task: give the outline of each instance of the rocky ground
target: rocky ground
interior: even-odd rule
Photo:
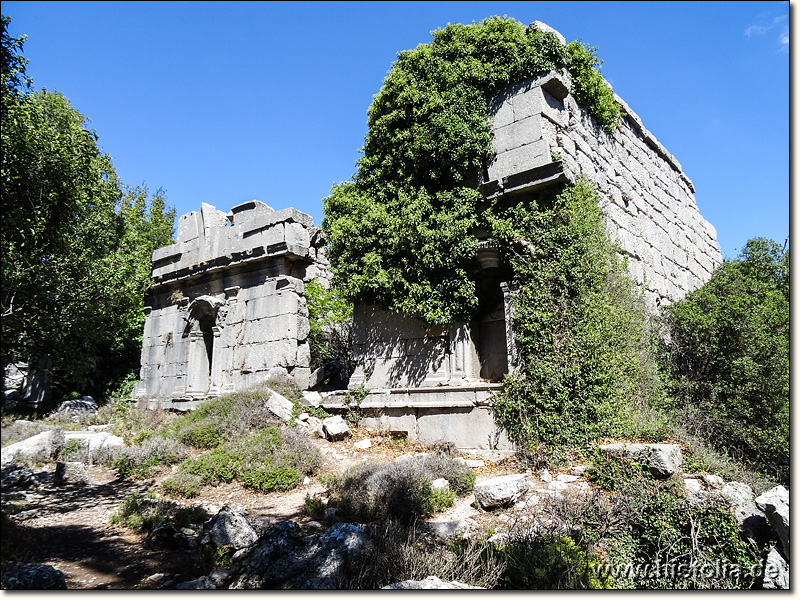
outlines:
[[[35,470],[33,484],[22,488],[6,485],[5,469],[3,492],[3,561],[12,555],[18,562],[46,564],[62,572],[68,589],[169,589],[207,575],[198,563],[197,549],[149,541],[146,534],[112,522],[112,516],[133,493],[160,495],[162,481],[172,475],[172,468],[163,467],[151,480],[139,481],[118,479],[116,471],[96,465],[88,466],[91,483],[82,486],[58,485],[53,462]],[[435,537],[449,537],[458,529],[468,537],[489,538],[519,529],[569,535],[569,526],[563,518],[569,508],[591,502],[605,503],[603,497],[585,477],[586,466],[575,460],[560,472],[531,472],[512,457],[496,462],[463,456],[477,476],[475,492],[457,500],[451,508],[432,517],[424,528]],[[320,477],[341,471],[361,462],[386,462],[409,459],[432,450],[378,434],[375,430],[355,427],[349,440],[334,442],[313,438],[325,460],[316,475],[291,492],[257,493],[236,483],[202,487],[200,497],[172,501],[184,508],[202,508],[210,518],[229,511],[244,515],[261,533],[273,525],[293,521],[295,539],[314,540],[317,533],[329,525],[313,522],[304,509],[306,498],[326,496]],[[653,444],[645,448],[629,443],[600,446],[610,453],[648,452],[649,468],[654,477],[682,477],[690,504],[719,494],[728,498],[743,528],[757,521],[768,535],[772,525],[788,552],[788,491],[779,486],[757,498],[748,486],[708,475],[682,473],[679,447]],[[788,587],[788,565],[774,547],[769,558],[778,566],[771,587]],[[203,525],[195,525],[193,530],[184,529],[173,539],[197,539]]]
[[[21,529],[22,551],[26,562],[48,564],[64,573],[68,589],[160,589],[169,580],[179,582],[190,578],[192,556],[187,552],[154,550],[145,543],[146,535],[111,522],[111,516],[131,494],[161,491],[159,483],[173,473],[165,467],[154,478],[144,481],[119,480],[114,470],[95,465],[87,467],[93,484],[81,487],[53,485],[54,463],[34,470],[39,485],[23,490],[4,491],[3,502],[13,502],[13,525]],[[201,506],[213,515],[226,505],[238,511],[244,511],[255,520],[268,524],[292,520],[302,525],[310,520],[304,510],[305,497],[325,492],[318,476],[326,473],[337,472],[361,461],[390,461],[403,454],[414,454],[427,450],[412,444],[374,438],[374,432],[355,428],[353,437],[347,441],[333,442],[316,439],[325,460],[316,477],[290,492],[261,494],[234,483],[202,487],[200,497],[176,501],[185,506]],[[448,511],[435,516],[432,520],[442,522],[469,518],[473,527],[485,529],[496,523],[497,515],[481,512],[473,506],[474,499],[471,495],[460,500]],[[484,466],[475,467],[479,482],[494,476],[520,471],[511,461],[495,464],[484,460]],[[371,448],[356,448],[356,442],[371,439]]]

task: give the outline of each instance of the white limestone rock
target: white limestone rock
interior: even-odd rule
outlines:
[[[762,585],[763,589],[790,589],[789,564],[774,546],[772,547],[765,561],[764,568],[763,583]]]
[[[474,492],[475,499],[480,507],[485,510],[514,504],[529,488],[529,483],[526,475],[522,474],[513,474],[493,478],[475,485]]]
[[[289,400],[276,392],[273,391],[270,397],[267,401],[266,406],[269,410],[285,422],[291,421],[294,410],[294,404]]]
[[[789,492],[784,486],[780,485],[769,490],[755,499],[756,506],[764,512],[768,521],[780,539],[785,556],[789,556],[790,552],[790,527]]]
[[[331,441],[340,441],[352,436],[352,432],[344,419],[341,416],[337,415],[323,419],[323,427],[327,438]]]
[[[89,485],[93,483],[85,464],[81,462],[57,462],[53,481],[56,486],[62,486],[71,485],[80,486]]]
[[[13,463],[26,463],[47,462],[58,454],[66,445],[64,433],[61,429],[51,429],[5,447],[0,452],[0,464],[5,465]]]

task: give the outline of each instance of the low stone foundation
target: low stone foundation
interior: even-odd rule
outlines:
[[[434,387],[385,389],[371,390],[358,407],[364,415],[362,425],[385,431],[405,434],[410,441],[425,445],[441,442],[453,442],[459,450],[473,455],[497,458],[513,454],[514,446],[503,429],[495,423],[491,403],[492,392],[501,390],[502,384],[485,383],[466,387]],[[325,396],[321,405],[326,410],[333,413],[341,413],[350,408],[346,403],[346,392],[332,392]]]

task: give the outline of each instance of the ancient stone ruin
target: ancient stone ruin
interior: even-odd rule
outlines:
[[[308,323],[303,284],[327,274],[322,241],[309,216],[292,209],[276,211],[255,200],[235,207],[227,215],[208,205],[179,219],[178,243],[155,251],[152,264],[155,284],[148,298],[139,396],[174,403],[245,388],[274,376],[291,376],[303,390],[310,388]],[[566,72],[552,72],[509,87],[491,102],[495,156],[485,167],[480,190],[488,201],[513,202],[573,182],[580,173],[596,185],[604,199],[610,233],[618,239],[634,279],[643,287],[647,308],[653,313],[661,304],[675,302],[707,281],[722,259],[714,228],[698,214],[693,185],[676,160],[645,127],[639,117],[618,97],[626,113],[618,130],[607,134],[570,94],[571,82]],[[478,285],[495,299],[494,308],[478,322],[438,328],[369,306],[355,307],[353,355],[358,363],[348,386],[370,390],[360,405],[367,425],[399,431],[420,442],[451,441],[464,450],[511,450],[507,437],[494,423],[489,399],[503,377],[517,365],[513,318],[514,281],[501,281],[497,252],[490,239],[480,240],[478,257],[483,269]],[[344,391],[308,396],[308,401],[332,411],[343,410],[349,400]]]
[[[155,250],[153,257],[153,286],[145,301],[146,320],[144,329],[140,381],[134,393],[136,397],[154,398],[161,407],[173,407],[189,401],[247,388],[271,378],[292,377],[302,389],[308,386],[310,353],[307,339],[310,330],[303,284],[314,278],[327,276],[324,254],[311,217],[292,208],[277,211],[256,200],[237,205],[227,214],[204,202],[200,210],[179,217],[177,244]]]

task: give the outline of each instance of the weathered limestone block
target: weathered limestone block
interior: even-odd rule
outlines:
[[[522,474],[518,475],[507,475],[498,477],[476,484],[474,490],[474,495],[477,502],[480,507],[485,510],[489,510],[494,508],[511,505],[517,501],[529,488],[529,483],[526,475]]]
[[[352,433],[344,419],[341,416],[337,415],[323,419],[323,427],[327,438],[331,441],[339,441],[351,437]]]
[[[273,413],[286,423],[291,420],[294,414],[295,405],[288,399],[274,391],[273,390],[270,397],[266,403],[266,407]]]
[[[616,443],[599,445],[597,449],[607,454],[635,460],[647,467],[653,476],[660,479],[668,478],[681,469],[682,463],[682,453],[679,446],[675,444],[637,444]]]
[[[55,457],[64,448],[66,443],[63,430],[53,429],[38,434],[21,441],[2,448],[0,452],[0,464],[5,465],[12,463],[30,463],[45,462]]]
[[[757,541],[764,541],[770,537],[769,527],[764,514],[756,505],[754,494],[749,485],[739,482],[729,482],[718,491],[730,504],[736,517],[740,524],[745,535]]]
[[[201,536],[201,544],[212,544],[216,546],[229,546],[235,550],[250,547],[258,541],[258,535],[244,515],[226,506],[204,525],[203,532]]]
[[[790,572],[788,563],[775,547],[772,547],[769,552],[764,564],[763,589],[790,589]]]
[[[89,474],[85,464],[81,462],[76,462],[57,462],[53,483],[57,486],[64,486],[71,485],[80,486],[89,485],[93,483],[91,476]]]

